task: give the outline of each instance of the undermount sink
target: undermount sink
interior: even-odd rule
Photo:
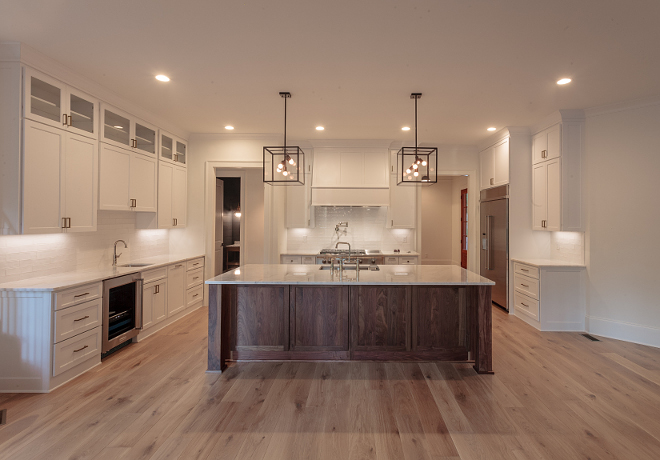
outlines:
[[[133,268],[134,267],[144,267],[149,266],[154,264],[148,263],[130,263],[128,264],[119,265],[119,267]]]

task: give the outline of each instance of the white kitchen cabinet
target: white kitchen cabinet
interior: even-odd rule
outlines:
[[[313,228],[315,224],[314,219],[314,215],[312,205],[312,182],[311,173],[307,172],[305,175],[305,184],[302,186],[287,186],[286,191],[287,198],[286,205],[286,228]]]
[[[319,149],[314,149],[313,188],[389,188],[389,174],[388,155],[386,151],[371,149],[361,151],[347,150],[342,151]]]
[[[29,67],[24,67],[24,117],[42,123],[98,140],[98,100],[60,81]]]
[[[156,157],[157,147],[157,127],[136,118],[126,112],[106,104],[101,104],[101,142],[119,147],[131,149],[151,156]]]
[[[500,141],[494,145],[480,152],[480,188],[481,190],[497,186],[504,185],[509,183],[509,139],[507,138]]]
[[[106,210],[157,212],[157,159],[137,152],[101,143],[99,159],[100,163],[99,186],[99,209]]]
[[[533,220],[533,230],[558,231],[584,231],[582,186],[581,184],[582,170],[583,118],[578,118],[560,122],[543,130],[533,136],[532,194]]]
[[[186,300],[185,296],[186,292],[186,266],[184,262],[168,266],[167,315],[169,317],[178,313],[184,310],[186,306]]]
[[[168,292],[167,287],[168,283],[166,277],[153,282],[143,285],[143,329],[147,329],[163,321],[167,316],[167,300]]]
[[[176,164],[180,166],[185,166],[187,161],[187,142],[173,135],[161,130],[160,133],[160,160]]]
[[[390,177],[390,188],[389,192],[390,202],[388,209],[388,215],[386,228],[416,228],[417,191],[417,187],[410,185],[403,185],[397,186],[397,176],[393,173]]]
[[[172,192],[172,215],[175,227],[185,227],[187,222],[187,169],[177,166],[173,169]]]
[[[280,263],[283,264],[301,264],[302,262],[302,258],[301,256],[289,255],[281,255],[281,259]]]
[[[26,119],[23,126],[24,132],[23,177],[23,233],[49,233],[95,231],[97,223],[97,141],[89,138]]]

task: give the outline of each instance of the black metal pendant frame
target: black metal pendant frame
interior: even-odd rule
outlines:
[[[284,146],[263,146],[263,182],[272,185],[305,185],[305,172],[304,151],[298,146],[287,146],[286,141],[287,99],[292,97],[289,92],[279,92],[280,96],[284,99],[285,103],[284,120]]]
[[[402,147],[397,153],[397,185],[419,185],[417,184],[428,185],[437,183],[437,171],[438,151],[436,147],[419,147],[417,136],[417,100],[421,98],[422,93],[411,93],[410,98],[415,100],[415,147]]]

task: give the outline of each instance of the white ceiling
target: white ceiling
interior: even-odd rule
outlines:
[[[414,132],[402,133],[401,126],[414,124],[412,92],[423,92],[419,105],[419,142],[474,144],[488,135],[485,128],[534,124],[557,109],[584,108],[660,94],[660,2],[656,0],[424,0],[416,1],[386,0],[278,1],[158,0],[1,0],[0,5],[0,39],[24,43],[190,132],[223,132],[226,124],[235,125],[235,133],[281,133],[283,129],[283,102],[277,92],[290,90],[288,132],[290,139],[414,139]],[[173,81],[164,85],[153,78],[158,72],[168,74]],[[561,88],[554,82],[568,75],[574,82]],[[314,131],[317,123],[326,126],[325,132]]]

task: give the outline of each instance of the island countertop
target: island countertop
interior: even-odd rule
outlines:
[[[345,270],[341,279],[336,272],[333,276],[327,266],[319,265],[264,264],[245,265],[217,276],[205,282],[210,285],[217,284],[281,284],[294,285],[298,284],[361,285],[427,285],[480,286],[495,285],[493,281],[455,265],[380,265],[378,271],[366,270],[361,270],[357,281],[355,270]]]

